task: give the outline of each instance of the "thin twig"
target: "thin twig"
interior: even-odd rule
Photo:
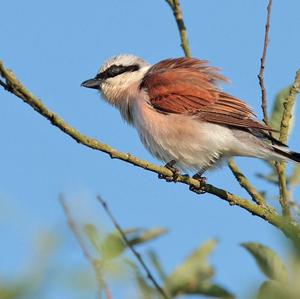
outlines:
[[[113,223],[116,229],[117,229],[126,245],[137,259],[140,264],[145,271],[150,281],[151,281],[158,292],[163,298],[168,299],[169,297],[158,283],[154,277],[139,253],[135,250],[134,246],[129,242],[124,232],[113,215],[106,202],[98,195],[97,198],[100,203],[103,207],[105,211],[108,215]]]
[[[187,32],[183,17],[182,9],[181,8],[180,1],[178,0],[166,0],[166,1],[172,10],[173,13],[176,21],[180,36],[181,42],[181,46],[183,50],[186,57],[191,57],[191,52],[187,34]]]
[[[267,104],[267,94],[264,79],[265,64],[268,46],[269,44],[269,40],[270,22],[272,7],[272,0],[269,0],[269,2],[267,8],[267,18],[266,22],[265,29],[264,43],[262,56],[260,60],[260,70],[258,76],[259,82],[260,88],[261,86],[262,101],[261,108],[262,106],[263,116],[263,120],[267,125],[269,122]]]
[[[99,282],[98,298],[101,299],[101,294],[102,290],[104,290],[106,297],[106,299],[112,299],[112,295],[110,291],[99,270],[99,266],[97,261],[91,256],[83,240],[80,232],[73,219],[72,215],[66,202],[64,196],[60,195],[59,199],[64,211],[67,218],[68,224],[70,228],[74,234],[86,258],[90,263],[94,271],[97,278],[98,284]]]
[[[289,129],[291,118],[293,117],[292,113],[293,107],[295,103],[297,95],[300,89],[300,68],[296,74],[294,82],[291,88],[288,96],[286,100],[283,105],[284,105],[284,109],[280,129],[280,134],[279,139],[282,143],[286,143],[288,138]],[[279,185],[280,195],[279,200],[282,207],[282,211],[284,216],[290,216],[289,201],[289,194],[286,183],[286,162],[276,163],[276,168],[278,173],[279,179]]]
[[[253,201],[259,205],[265,205],[265,200],[263,196],[259,193],[251,183],[239,169],[235,163],[234,160],[229,160],[228,165],[230,169],[239,183],[248,193],[251,197]]]
[[[29,105],[36,111],[47,119],[55,126],[75,140],[75,141],[88,147],[108,154],[111,158],[115,158],[144,169],[168,177],[173,175],[172,171],[165,167],[158,166],[147,161],[142,160],[127,153],[121,152],[108,145],[103,143],[96,139],[84,135],[64,121],[64,120],[45,106],[41,100],[40,100],[31,93],[26,88],[15,76],[12,72],[7,70],[0,60],[0,75],[5,79],[7,84],[11,87],[10,92],[15,95]],[[278,228],[289,238],[294,241],[295,244],[300,246],[300,227],[291,222],[285,220],[279,215],[269,206],[260,206],[227,191],[209,184],[201,184],[203,190],[218,197],[232,205],[236,205],[241,207],[251,213],[265,220]],[[184,184],[198,188],[200,187],[200,182],[197,180],[183,175],[179,175],[176,181]]]
[[[287,217],[290,217],[291,215],[289,203],[289,192],[287,187],[286,178],[286,163],[287,162],[284,161],[280,162],[275,162],[275,167],[278,174],[278,178],[279,186],[278,184],[279,190],[279,202],[281,206],[282,210],[282,214]]]

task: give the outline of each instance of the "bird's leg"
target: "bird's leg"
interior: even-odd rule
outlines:
[[[200,185],[199,187],[191,186],[188,189],[198,194],[203,194],[207,192],[204,189],[204,187],[207,183],[207,178],[202,175],[207,171],[207,170],[215,165],[223,158],[222,154],[218,154],[220,155],[215,156],[211,159],[210,163],[206,165],[199,171],[193,176],[193,178],[199,181]]]
[[[167,163],[166,163],[164,167],[168,168],[174,174],[171,176],[167,176],[160,174],[158,174],[158,178],[160,179],[164,179],[168,182],[176,182],[177,179],[180,174],[180,171],[175,167],[176,161],[174,160],[172,160]]]
[[[198,194],[203,194],[207,192],[203,189],[203,184],[204,186],[207,182],[207,178],[203,176],[202,176],[206,170],[205,168],[197,173],[191,178],[193,178],[199,181],[200,185],[199,187],[191,186],[190,185],[189,190]]]

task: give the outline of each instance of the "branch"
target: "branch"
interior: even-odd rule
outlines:
[[[291,86],[289,94],[286,100],[283,105],[284,105],[284,110],[281,122],[280,131],[280,135],[279,139],[282,143],[286,143],[288,139],[289,127],[291,118],[293,117],[292,112],[293,107],[295,103],[296,97],[300,90],[300,68],[296,73],[296,74],[293,85]]]
[[[300,90],[300,68],[296,74],[294,82],[290,90],[289,95],[284,103],[284,109],[282,118],[281,122],[279,139],[282,143],[286,143],[288,138],[289,127],[291,118],[293,117],[292,112],[293,107],[295,103],[296,97]],[[276,168],[278,173],[280,194],[279,200],[282,207],[282,211],[284,216],[290,216],[289,203],[289,193],[287,188],[286,179],[286,162],[276,163]]]
[[[239,183],[248,193],[251,197],[254,202],[259,205],[265,205],[265,200],[263,196],[259,193],[251,183],[239,169],[235,163],[234,160],[229,160],[228,165],[230,169]]]
[[[272,7],[272,0],[269,0],[269,2],[267,8],[267,19],[265,27],[264,45],[263,50],[262,56],[260,60],[261,64],[260,65],[260,70],[258,76],[259,82],[260,88],[261,86],[262,101],[261,108],[262,106],[263,116],[263,120],[267,125],[269,122],[268,116],[267,101],[267,97],[265,85],[264,80],[265,60],[266,60],[267,51],[269,43],[269,38],[270,22]]]
[[[120,234],[123,240],[127,246],[132,252],[137,259],[140,264],[147,274],[148,277],[151,281],[158,292],[164,299],[168,299],[169,298],[165,292],[162,288],[157,282],[149,269],[142,258],[140,254],[136,251],[134,247],[128,240],[125,233],[124,232],[121,227],[116,220],[109,208],[107,204],[101,197],[102,196],[97,196],[97,198],[100,203],[110,218],[116,228]]]
[[[90,263],[94,271],[97,278],[97,282],[99,283],[99,299],[101,298],[101,290],[105,290],[104,291],[106,295],[106,299],[112,299],[112,296],[108,287],[101,274],[99,270],[99,266],[96,260],[89,254],[88,250],[74,221],[68,206],[63,196],[61,194],[59,198],[59,199],[64,211],[68,221],[68,224],[70,228],[74,234],[86,258]]]
[[[82,144],[90,148],[106,153],[112,158],[119,159],[131,164],[164,176],[171,176],[173,175],[172,171],[165,167],[161,167],[135,157],[130,154],[121,152],[93,138],[84,135],[68,124],[63,119],[53,112],[48,109],[41,101],[25,88],[12,72],[6,69],[0,60],[0,76],[5,79],[10,92],[18,97],[40,114],[50,121],[54,125],[77,142]],[[278,215],[275,210],[268,206],[259,206],[229,192],[209,184],[204,184],[202,187],[204,191],[214,195],[227,202],[231,205],[236,205],[265,220],[281,230],[284,234],[300,247],[300,227]],[[197,180],[183,175],[179,175],[176,181],[184,184],[198,188],[200,187],[200,182]]]
[[[191,57],[191,52],[187,34],[187,32],[183,18],[183,15],[181,7],[180,2],[179,0],[166,0],[166,1],[170,7],[174,15],[176,21],[180,36],[181,40],[181,46],[183,50],[186,57]]]

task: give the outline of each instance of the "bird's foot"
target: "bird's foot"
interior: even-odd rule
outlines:
[[[197,173],[197,174],[194,175],[193,178],[199,181],[200,185],[199,187],[191,186],[190,185],[189,190],[198,194],[203,194],[207,192],[204,190],[204,186],[207,182],[207,178],[202,176],[202,175]]]
[[[158,174],[158,178],[160,179],[164,179],[168,182],[176,182],[178,177],[179,177],[180,173],[180,171],[175,167],[176,161],[174,160],[169,161],[171,162],[166,163],[164,167],[168,168],[173,173],[172,176],[167,176],[160,174]]]

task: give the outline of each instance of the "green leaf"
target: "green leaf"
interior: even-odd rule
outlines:
[[[101,249],[101,243],[100,234],[97,229],[95,225],[91,224],[86,224],[84,227],[86,233],[89,239],[95,248],[98,252],[100,254],[102,254]]]
[[[143,229],[139,229],[131,230],[130,232],[126,232],[126,236],[128,240],[131,245],[135,245],[147,242],[154,239],[159,237],[167,232],[167,229],[158,227],[159,228],[147,229],[149,230]]]
[[[207,296],[210,297],[222,298],[227,299],[234,299],[235,297],[235,296],[224,288],[218,285],[214,284],[207,286],[201,286],[198,291],[197,294],[202,294]]]
[[[106,236],[101,239],[100,234],[97,229],[95,225],[91,224],[87,224],[86,226],[85,224],[85,230],[90,240],[95,248],[98,252],[102,259],[111,259],[117,257],[122,254],[126,247],[118,232],[111,233],[106,235]]]
[[[111,259],[116,257],[122,254],[126,248],[126,246],[123,240],[120,236],[118,232],[113,233],[109,234],[104,238],[104,239],[101,247],[102,253],[104,259]]]
[[[126,248],[126,245],[123,240],[118,231],[108,234],[104,237],[100,238],[100,233],[97,229],[95,225],[91,224],[87,224],[85,227],[85,231],[93,245],[100,255],[105,259],[111,259],[116,257],[123,253]],[[128,241],[131,245],[135,245],[147,242],[156,238],[166,233],[168,231],[163,228],[146,229],[138,228],[131,228],[123,230]]]
[[[286,268],[284,264],[279,257],[274,251],[267,247],[258,243],[249,242],[240,244],[254,257],[257,264],[262,272],[269,278],[273,280],[284,282],[288,282],[288,276]]]
[[[210,240],[196,250],[179,266],[175,270],[167,279],[165,288],[167,289],[172,296],[176,296],[180,294],[202,294],[208,296],[223,298],[234,298],[233,295],[221,287],[213,284],[210,281],[214,274],[214,270],[212,266],[209,265],[207,259],[214,249],[217,243],[217,240]]]
[[[224,288],[218,285],[209,283],[207,282],[201,283],[203,282],[198,282],[198,283],[195,287],[189,286],[189,285],[182,289],[178,294],[193,295],[204,295],[208,297],[220,298],[229,299],[233,299],[236,297],[235,296]]]
[[[293,295],[289,285],[276,281],[272,280],[268,280],[270,281],[265,281],[261,286],[258,293],[257,299],[299,299],[299,295],[294,294]]]

